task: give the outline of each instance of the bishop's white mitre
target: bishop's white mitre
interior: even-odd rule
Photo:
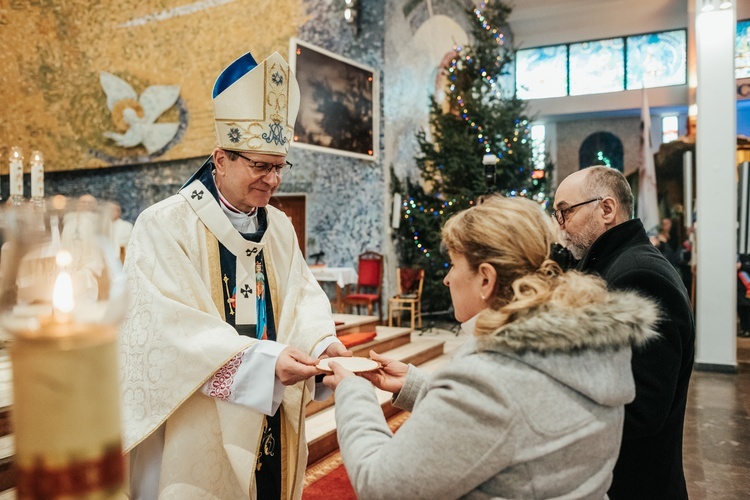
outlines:
[[[216,80],[213,91],[213,98],[216,136],[219,148],[233,151],[262,153],[276,155],[287,155],[293,136],[294,125],[299,108],[300,100],[299,86],[288,64],[276,51],[261,63],[257,63],[249,52],[226,67]]]

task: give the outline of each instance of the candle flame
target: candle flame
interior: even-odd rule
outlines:
[[[65,314],[69,313],[74,309],[73,290],[72,280],[69,272],[63,271],[57,276],[53,291],[53,305],[55,309]]]
[[[10,151],[9,158],[10,161],[13,161],[22,160],[23,158],[22,148],[18,146],[13,146]]]
[[[62,250],[55,256],[56,264],[60,267],[65,267],[71,265],[73,258],[69,251]]]

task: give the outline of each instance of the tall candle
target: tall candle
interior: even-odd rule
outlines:
[[[23,158],[22,149],[15,145],[11,150],[9,158],[10,163],[9,168],[9,175],[10,195],[21,197],[23,196]]]
[[[0,348],[0,498],[13,498],[16,484],[15,477],[15,471],[13,465],[15,449],[13,431],[11,423],[12,403],[12,368],[10,359],[6,348]]]
[[[39,151],[34,151],[30,162],[31,170],[31,197],[35,199],[40,199],[44,197],[44,169],[43,165],[44,159],[43,154]]]
[[[16,448],[17,491],[20,498],[34,498],[82,497],[87,494],[98,493],[100,498],[115,498],[122,485],[125,474],[121,448],[116,339],[117,326],[90,325],[58,320],[59,314],[42,320],[39,330],[17,331],[10,349],[13,366],[14,417]]]
[[[69,247],[57,235],[57,223],[68,212],[51,203],[42,212],[29,203],[5,208],[4,234],[9,253],[3,252],[4,273],[0,277],[0,324],[12,337],[9,350],[12,362],[14,400],[12,418],[15,441],[14,465],[18,499],[95,498],[99,499],[122,498],[125,470],[121,446],[120,401],[116,339],[122,312],[111,308],[112,304],[125,300],[124,292],[114,287],[119,269],[108,264],[113,261],[114,249],[99,246],[98,223],[94,220]],[[92,214],[109,221],[109,213],[102,210]],[[40,213],[45,219],[43,224],[37,224]]]

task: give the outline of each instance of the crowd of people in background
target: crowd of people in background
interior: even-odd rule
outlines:
[[[648,233],[650,241],[675,268],[679,273],[688,292],[694,293],[692,286],[694,277],[694,272],[691,261],[693,244],[691,236],[692,228],[688,229],[684,238],[679,238],[678,228],[671,217],[663,217],[659,225],[651,229]],[[736,297],[738,322],[737,335],[741,337],[750,337],[750,255],[738,254],[737,261]]]

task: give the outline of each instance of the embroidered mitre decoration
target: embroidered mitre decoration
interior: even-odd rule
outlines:
[[[287,155],[293,135],[294,124],[299,109],[300,93],[298,84],[286,61],[276,52],[258,64],[249,52],[227,67],[217,78],[213,91],[213,98],[216,135],[219,147],[228,150],[243,152],[253,152],[277,155]]]

